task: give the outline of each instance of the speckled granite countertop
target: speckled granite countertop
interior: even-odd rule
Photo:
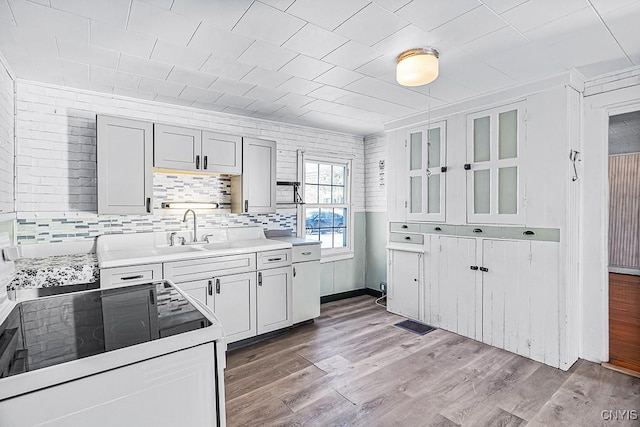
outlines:
[[[99,281],[99,273],[98,262],[96,254],[92,253],[91,254],[66,255],[37,258],[24,258],[20,259],[15,262],[15,268],[16,272],[14,280],[8,286],[9,291],[22,289],[51,287],[55,286],[72,285]]]

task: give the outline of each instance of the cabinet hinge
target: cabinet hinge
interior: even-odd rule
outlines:
[[[407,147],[407,139],[405,139],[404,142],[404,147]]]
[[[408,203],[406,200],[404,203],[404,207],[407,208],[408,207]]]

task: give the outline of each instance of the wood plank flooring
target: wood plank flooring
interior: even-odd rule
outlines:
[[[567,373],[516,355],[440,329],[421,337],[392,325],[404,319],[374,305],[374,297],[364,296],[322,305],[322,316],[314,323],[301,326],[284,335],[241,349],[229,352],[225,377],[227,398],[227,422],[229,426],[490,426],[614,426],[639,426],[640,420],[606,421],[602,415],[603,410],[635,410],[640,417],[640,380],[581,360]]]

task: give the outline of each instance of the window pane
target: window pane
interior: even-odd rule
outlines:
[[[305,183],[318,183],[318,164],[316,163],[306,162],[305,165]]]
[[[410,177],[410,213],[422,213],[422,177],[419,176],[415,177]]]
[[[344,187],[332,187],[332,203],[340,203],[340,204],[344,203]]]
[[[490,214],[490,170],[480,170],[474,171],[474,212],[477,214]]]
[[[305,213],[305,228],[308,229],[318,229],[319,227],[319,209],[317,208],[306,208]]]
[[[498,187],[499,205],[498,214],[517,214],[517,190],[518,184],[517,179],[517,167],[508,167],[506,168],[499,168],[498,175]]]
[[[333,238],[333,247],[336,248],[342,248],[347,246],[346,243],[346,230],[343,226],[338,228],[334,229]]]
[[[334,208],[333,225],[335,227],[344,227],[347,225],[346,222],[347,209],[345,208]]]
[[[317,181],[321,184],[326,184],[330,185],[331,183],[331,165],[321,164],[319,166],[319,181]]]
[[[473,138],[474,150],[474,162],[489,161],[490,159],[490,116],[474,119],[474,134]]]
[[[326,233],[332,231],[329,229],[333,228],[333,208],[321,208],[319,218],[319,227],[321,233]]]
[[[422,168],[422,132],[417,132],[410,135],[410,170],[417,170]]]
[[[305,185],[304,199],[305,203],[318,203],[318,186],[316,185]]]
[[[513,111],[504,112],[499,114],[499,159],[516,158],[517,156],[517,110],[511,110]]]
[[[311,228],[307,228],[305,232],[305,239],[314,240],[320,240],[319,230],[317,228],[315,229]]]
[[[334,164],[333,169],[333,180],[332,184],[334,185],[338,185],[343,186],[344,184],[345,168],[344,166],[335,166]]]
[[[440,213],[440,174],[433,175],[428,178],[428,213]]]
[[[319,185],[318,188],[319,197],[318,199],[318,203],[323,204],[331,203],[331,189],[332,187],[328,185]]]
[[[428,147],[428,168],[436,167],[440,167],[441,143],[441,128],[435,128],[429,130]]]

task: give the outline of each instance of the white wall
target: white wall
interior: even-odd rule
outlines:
[[[0,215],[10,213],[14,211],[14,79],[0,57]]]

